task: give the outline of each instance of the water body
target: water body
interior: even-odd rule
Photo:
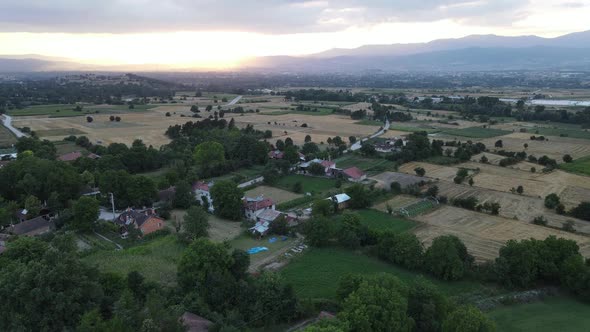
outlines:
[[[528,105],[535,105],[558,106],[584,106],[582,107],[590,106],[590,101],[576,100],[557,100],[537,99],[532,100],[527,100],[526,103]],[[500,101],[514,103],[515,103],[520,99],[502,98],[501,97]]]

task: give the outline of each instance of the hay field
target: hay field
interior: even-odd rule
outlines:
[[[253,198],[263,195],[264,197],[268,197],[272,199],[277,205],[284,202],[293,200],[303,196],[303,195],[294,193],[278,188],[266,186],[259,186],[245,192],[245,196]]]
[[[376,188],[381,188],[386,190],[390,190],[392,182],[398,182],[402,188],[406,188],[408,186],[425,182],[429,181],[430,179],[426,177],[420,177],[415,175],[407,174],[396,172],[383,172],[372,177],[369,179],[377,181]]]
[[[574,221],[574,228],[579,232],[590,234],[590,224],[589,222],[558,214],[544,207],[544,200],[540,198],[502,192],[476,187],[471,187],[467,185],[458,185],[452,182],[446,181],[440,181],[435,184],[439,187],[439,196],[445,196],[450,200],[456,198],[461,198],[476,197],[479,203],[483,203],[488,202],[492,203],[497,202],[501,206],[499,214],[502,217],[525,223],[530,223],[535,218],[539,216],[544,216],[548,221],[548,225],[555,227],[562,227],[563,223],[569,220]]]
[[[400,166],[399,171],[404,173],[416,175],[414,169],[418,167],[424,168],[426,172],[425,177],[445,180],[452,181],[456,174],[459,169],[458,167],[438,165],[421,162],[410,162]]]
[[[518,152],[523,150],[527,152],[527,154],[539,157],[546,155],[551,158],[556,159],[558,163],[563,163],[562,158],[565,153],[570,154],[574,159],[590,155],[590,145],[588,140],[564,137],[548,137],[549,141],[536,141],[530,140],[531,133],[514,133],[503,136],[485,139],[481,140],[490,150],[494,149],[495,142],[500,138],[503,142],[503,150]],[[528,148],[524,150],[524,144],[528,144]]]
[[[512,239],[519,240],[532,238],[544,239],[550,235],[575,240],[580,247],[580,252],[586,257],[590,257],[590,238],[549,228],[513,220],[488,215],[449,206],[445,206],[425,215],[417,216],[416,219],[424,223],[414,231],[425,246],[429,246],[434,238],[441,235],[455,235],[463,241],[472,255],[479,261],[487,261],[495,259],[498,255],[500,247],[507,241]]]

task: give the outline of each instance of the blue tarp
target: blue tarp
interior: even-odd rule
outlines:
[[[278,240],[276,239],[278,238],[274,237],[269,239],[269,243],[274,243]]]
[[[251,255],[254,254],[264,251],[268,251],[268,248],[264,247],[254,247],[247,250],[247,253]]]

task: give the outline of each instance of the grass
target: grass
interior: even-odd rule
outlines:
[[[397,217],[388,214],[384,212],[372,209],[367,209],[356,211],[356,213],[360,216],[362,224],[367,226],[371,229],[382,231],[392,231],[397,233],[401,233],[409,230],[415,227],[416,223],[410,220]]]
[[[441,132],[444,134],[454,136],[460,136],[474,138],[488,138],[505,135],[511,133],[511,132],[503,130],[477,127],[468,127],[470,128],[456,129],[446,129]]]
[[[411,123],[416,125],[415,126],[410,124],[406,125],[398,123],[390,123],[390,130],[394,130],[410,132],[418,132],[425,131],[429,133],[432,133],[440,131],[440,129],[438,129],[430,127],[423,127],[419,126],[419,124],[415,123]]]
[[[577,159],[570,163],[565,163],[559,164],[559,168],[568,172],[580,174],[590,176],[590,156],[589,156]]]
[[[73,152],[80,151],[85,151],[87,150],[75,144],[75,143],[67,141],[54,141],[52,142],[56,148],[58,157],[60,155],[61,155]]]
[[[242,168],[238,170],[216,178],[211,179],[214,181],[225,180],[232,180],[235,182],[239,183],[254,179],[260,176],[263,170],[264,170],[264,166],[260,165],[256,165],[248,168]]]
[[[290,237],[283,242],[279,236],[268,236],[261,239],[260,240],[255,238],[249,234],[244,233],[229,242],[229,243],[232,248],[240,249],[246,251],[254,247],[267,247],[269,250],[250,255],[251,266],[256,266],[265,260],[277,254],[277,251],[283,250],[296,244],[298,240]],[[269,239],[274,237],[278,238],[276,242],[270,244]]]
[[[434,156],[424,160],[424,162],[432,164],[443,165],[453,165],[461,162],[459,159],[451,157],[445,156]]]
[[[336,180],[327,178],[306,176],[297,174],[281,177],[275,185],[276,186],[287,190],[292,191],[294,186],[296,182],[301,182],[303,190],[303,192],[319,193],[328,191],[335,188]]]
[[[529,134],[534,135],[555,136],[562,137],[566,137],[584,139],[590,139],[590,131],[580,129],[580,126],[576,126],[575,128],[552,128],[540,127],[529,130]]]
[[[375,258],[351,251],[338,248],[314,248],[303,255],[295,259],[280,272],[283,276],[294,288],[297,295],[301,298],[322,298],[335,299],[339,279],[346,274],[355,274],[372,275],[378,273],[391,273],[405,282],[411,282],[420,274],[383,262]],[[455,295],[472,292],[482,288],[482,286],[474,282],[465,281],[450,283],[428,278],[444,292],[450,295]]]
[[[46,136],[56,136],[83,135],[88,134],[84,132],[75,128],[61,128],[59,129],[55,129],[39,130],[35,131],[37,135],[41,137]]]
[[[371,174],[375,174],[380,173],[384,171],[396,171],[397,164],[388,160],[384,159],[374,158],[366,158],[358,155],[352,154],[348,154],[336,160],[335,161],[338,168],[347,168],[355,166],[362,170]]]
[[[133,271],[137,271],[143,274],[146,280],[167,285],[172,285],[176,284],[177,265],[184,250],[185,246],[177,242],[173,235],[167,236],[155,239],[147,243],[119,251],[98,251],[83,258],[85,262],[98,267],[101,271],[118,273],[124,275]]]
[[[75,105],[67,104],[52,104],[48,105],[42,105],[30,106],[23,109],[18,109],[10,110],[8,113],[13,116],[38,116],[61,117],[68,117],[83,116],[96,113],[97,111],[100,113],[114,113],[133,112],[144,111],[156,107],[155,105],[135,105],[135,109],[129,109],[127,105],[115,105],[95,106],[97,105],[84,106],[81,112],[74,111]]]
[[[16,136],[6,128],[2,125],[0,123],[0,147],[9,147],[17,142]]]
[[[508,332],[525,331],[547,332],[552,331],[575,332],[573,331],[589,331],[590,323],[590,305],[585,304],[568,297],[553,297],[543,301],[526,304],[521,304],[501,307],[491,311],[488,314],[496,323],[498,331]]]

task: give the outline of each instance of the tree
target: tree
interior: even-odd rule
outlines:
[[[223,218],[226,218],[232,220],[239,220],[242,216],[242,201],[243,193],[241,189],[239,189],[235,183],[231,181],[217,181],[210,190],[216,214]]]
[[[571,163],[573,160],[574,159],[570,156],[572,155],[566,154],[563,157],[563,161],[567,163]]]
[[[356,143],[357,139],[355,136],[349,136],[349,141],[351,145],[352,145]]]
[[[190,109],[191,112],[195,113],[199,113],[199,109],[198,105],[192,105]]]
[[[86,196],[82,196],[73,204],[72,211],[73,209],[72,227],[78,231],[87,232],[91,231],[94,225],[98,219],[99,213],[99,204],[97,200],[93,198]]]
[[[419,239],[414,234],[408,233],[399,234],[392,232],[384,232],[379,237],[377,245],[377,253],[380,258],[393,263],[398,264],[410,269],[415,269],[421,267],[423,262],[423,247]]]
[[[318,176],[326,175],[325,171],[325,167],[320,164],[321,163],[314,163],[316,162],[312,163],[308,166],[308,170],[310,174]]]
[[[195,200],[193,192],[191,187],[189,183],[183,180],[180,181],[175,184],[175,191],[174,196],[172,202],[173,207],[182,209],[186,209],[190,207]]]
[[[438,186],[434,185],[434,186],[429,187],[427,191],[426,192],[426,196],[432,197],[436,197],[438,194],[439,190]]]
[[[312,246],[317,247],[322,247],[327,245],[333,233],[333,230],[331,225],[330,220],[323,217],[314,216],[304,224],[304,230],[306,242]]]
[[[285,148],[285,144],[283,140],[279,139],[278,139],[275,144],[276,148],[277,149],[281,151],[283,151]]]
[[[434,239],[430,248],[427,249],[424,260],[425,265],[432,274],[444,280],[458,280],[462,278],[466,270],[470,268],[473,262],[473,257],[469,255],[465,246],[459,238],[451,235],[441,236]]]
[[[282,216],[274,220],[270,225],[269,229],[270,233],[277,235],[287,235],[289,231],[288,228],[288,223],[286,218]]]
[[[350,200],[347,206],[353,209],[361,209],[369,207],[371,205],[371,201],[366,189],[364,185],[360,184],[355,184],[345,189],[345,192],[350,196]]]
[[[342,310],[339,314],[339,318],[344,321],[348,322],[351,331],[411,331],[414,326],[412,319],[407,314],[407,302],[397,289],[387,288],[377,284],[373,284],[365,281],[361,283],[358,289],[351,293],[345,300],[342,306]]]
[[[390,184],[390,188],[392,193],[397,194],[401,193],[402,187],[401,189],[401,184],[399,182],[395,182],[395,181]]]
[[[533,219],[533,224],[542,226],[546,226],[548,222],[543,216],[538,216]]]
[[[560,199],[558,195],[555,193],[551,193],[545,197],[544,202],[545,207],[552,209],[556,208],[560,203]]]
[[[488,163],[488,158],[484,155],[482,155],[481,159],[480,157],[480,162],[483,163]]]
[[[469,179],[468,183],[471,187],[472,186],[474,185],[474,181],[472,177],[470,178]]]
[[[305,155],[307,155],[316,154],[320,152],[320,150],[316,143],[311,142],[306,142],[303,146],[301,152]]]
[[[562,229],[567,232],[576,232],[575,228],[574,227],[575,224],[573,220],[568,220],[562,224]]]
[[[476,308],[471,306],[463,306],[451,313],[445,320],[442,327],[442,332],[492,332],[496,331],[495,325],[489,318]]]
[[[418,277],[410,287],[408,295],[408,315],[415,321],[415,331],[433,332],[440,331],[444,319],[447,315],[449,310],[449,305],[448,301],[442,293],[429,281],[422,277]]]
[[[87,122],[89,123],[93,122],[93,118],[91,116],[87,116],[86,119]]]
[[[414,170],[417,175],[421,177],[425,176],[426,171],[425,170],[424,168],[420,167],[416,167]]]
[[[214,243],[204,238],[199,238],[190,244],[190,246],[183,252],[178,265],[178,282],[182,289],[186,291],[193,291],[195,288],[199,290],[205,291],[208,278],[210,276],[231,277],[231,271],[234,261],[227,249],[226,245],[219,243]]]
[[[360,218],[357,214],[347,213],[342,217],[340,222],[341,226],[337,233],[339,243],[345,247],[353,249],[358,248],[361,244],[362,239],[364,230],[363,229]]]
[[[194,240],[201,237],[207,237],[208,233],[209,223],[209,216],[202,207],[198,206],[191,206],[187,211],[184,217],[184,221],[183,228],[184,232],[189,240]]]
[[[503,141],[501,140],[497,140],[495,143],[495,147],[498,148],[502,148],[503,146]]]
[[[292,139],[293,138],[287,137],[285,140],[285,147],[289,147],[294,145],[294,143]]]
[[[109,118],[109,119],[111,122],[115,121],[115,116],[111,115]]]
[[[25,200],[24,204],[27,211],[27,218],[32,218],[38,216],[41,210],[41,203],[38,198],[32,195],[29,195]]]
[[[217,169],[225,164],[225,151],[223,145],[217,142],[211,141],[207,141],[196,146],[193,156],[196,163],[201,169],[205,175],[209,175],[212,171]]]
[[[312,142],[312,139],[310,135],[306,135],[304,139],[304,143],[308,143]]]
[[[115,119],[116,122],[120,122],[121,121],[121,117],[120,116],[116,116]]]
[[[373,144],[367,142],[363,142],[359,151],[360,151],[362,155],[367,156],[372,156],[376,154],[376,150]]]
[[[516,190],[517,193],[519,194],[523,194],[524,190],[523,186],[521,185],[519,185]]]
[[[298,181],[294,183],[293,187],[293,191],[296,193],[302,193],[303,191],[303,186],[301,182],[302,181]]]
[[[315,216],[328,216],[334,213],[334,204],[328,199],[320,199],[315,201],[314,201],[312,205],[312,214]]]
[[[581,203],[570,211],[570,213],[573,217],[585,220],[590,221],[590,202],[581,202]]]

